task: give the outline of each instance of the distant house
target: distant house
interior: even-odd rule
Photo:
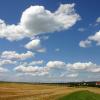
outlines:
[[[100,82],[95,82],[97,83],[95,84],[100,86]]]

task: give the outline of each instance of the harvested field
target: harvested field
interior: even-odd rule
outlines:
[[[63,96],[71,93],[74,92],[82,90],[87,90],[95,93],[100,94],[100,88],[85,87],[83,88],[70,87],[57,85],[41,84],[32,84],[16,83],[0,83],[0,100],[56,100],[61,97],[63,97]]]

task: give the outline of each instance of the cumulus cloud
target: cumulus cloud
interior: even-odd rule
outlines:
[[[30,50],[35,50],[37,52],[42,53],[46,52],[46,49],[41,46],[41,42],[40,39],[35,39],[31,41],[25,45],[25,49],[26,48]]]
[[[90,73],[96,73],[96,74],[100,73],[100,65],[95,64],[91,62],[82,62],[84,63],[80,62],[71,63],[67,63],[60,61],[52,61],[46,62],[48,63],[44,65],[43,63],[42,65],[42,61],[37,61],[37,62],[35,61],[34,63],[24,64],[22,64],[14,68],[14,71],[16,71],[20,73],[21,73],[25,74],[24,73],[36,76],[41,76],[45,75],[49,77],[49,76],[52,77],[56,75],[56,77],[67,77],[74,78],[79,76],[80,74],[81,72],[81,74],[84,73],[84,72],[89,74]]]
[[[43,63],[45,63],[41,60],[42,61],[34,61],[30,63],[25,63],[21,65],[16,67],[15,70],[17,71],[24,72],[29,73],[27,72],[32,73],[33,71],[33,74],[35,70],[36,71],[39,73],[46,72],[48,73],[51,69],[60,69],[65,68],[63,67],[67,65],[63,62],[61,61],[50,61],[43,67]],[[42,67],[39,66],[40,64]],[[37,66],[37,65],[38,65],[38,66]]]
[[[93,35],[88,37],[87,39],[83,41],[84,40],[80,41],[79,46],[81,47],[85,47],[83,48],[91,46],[92,41],[93,42],[96,42],[96,46],[97,44],[99,47],[100,43],[100,31],[97,32]]]
[[[35,76],[37,75],[38,76],[48,74],[48,72],[45,68],[37,66],[26,66],[28,67],[21,65],[19,67],[18,65],[15,69],[14,67],[14,70],[22,73],[27,73],[31,74]]]
[[[85,48],[86,48],[91,46],[91,41],[87,40],[82,41],[84,40],[80,41],[79,46]]]
[[[27,53],[22,53],[20,54],[15,51],[5,51],[1,53],[1,57],[2,59],[15,60],[13,59],[20,60],[25,60],[26,59],[34,56],[34,53],[30,51],[25,52]]]
[[[38,6],[40,5],[35,6],[31,6],[24,11],[23,12],[21,16],[20,21],[19,23],[15,25],[15,24],[10,25],[5,23],[6,22],[0,19],[0,38],[5,38],[11,41],[15,40],[19,40],[24,38],[25,37],[30,37],[30,38],[35,35],[54,32],[56,31],[60,31],[63,30],[68,29],[74,25],[79,19],[80,21],[80,16],[76,13],[74,8],[75,4],[61,4],[59,8],[54,12],[52,12],[44,8],[46,7],[42,6]]]
[[[61,69],[65,67],[66,65],[64,62],[60,61],[49,61],[46,65],[47,67],[51,69],[54,68],[60,68]]]
[[[60,5],[60,6],[53,14],[51,11],[47,10],[42,6],[32,6],[25,10],[23,13],[21,19],[21,23],[23,27],[24,25],[25,30],[26,28],[28,32],[31,33],[35,34],[40,33],[44,33],[58,31],[63,29],[67,29],[76,23],[76,21],[80,19],[79,15],[75,13],[74,6],[74,4],[63,4],[65,5]]]
[[[27,72],[31,73],[34,72],[32,73],[37,72],[41,69],[40,68],[36,66],[32,67],[34,66],[30,66],[26,67],[21,65],[19,66],[18,66],[14,69],[16,70],[20,72],[20,71],[23,72]]]
[[[100,73],[100,67],[96,68],[90,69],[90,71],[96,73]]]
[[[88,37],[89,40],[94,41],[98,44],[96,45],[100,45],[100,31],[97,32],[93,35]]]
[[[4,21],[0,19],[0,38],[5,38],[11,41],[15,40],[19,40],[25,37],[26,36],[25,31],[22,26],[13,24],[14,25],[7,25]]]
[[[11,64],[16,64],[17,62],[16,61],[8,60],[0,59],[0,66]]]
[[[34,61],[32,62],[28,64],[29,63],[25,64],[22,64],[14,68],[15,71],[22,73],[27,73],[37,76],[43,75],[47,75],[52,74],[49,72],[53,69],[60,69],[64,68],[65,64],[66,65],[64,62],[60,61],[50,61],[45,65],[43,67],[43,61]],[[41,68],[40,66],[41,64]],[[38,65],[38,66],[37,67],[37,65]]]
[[[40,46],[40,40],[39,39],[35,39],[31,41],[25,45],[25,48],[30,49],[38,49]]]
[[[100,23],[100,18],[99,16],[96,20],[97,23]]]
[[[83,63],[79,62],[78,62],[71,64],[67,64],[67,67],[71,70],[75,70],[73,71],[77,70],[80,71],[93,72],[100,72],[100,65],[95,64],[91,62],[87,62]]]
[[[67,66],[71,69],[73,69],[78,70],[76,69],[81,70],[86,69],[92,67],[93,63],[89,62],[85,63],[78,62],[71,64],[67,64]]]

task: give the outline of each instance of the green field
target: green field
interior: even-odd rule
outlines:
[[[63,97],[57,100],[100,100],[100,95],[98,94],[87,91],[77,91],[79,92],[75,92]]]

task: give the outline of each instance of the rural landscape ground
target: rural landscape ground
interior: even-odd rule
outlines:
[[[58,85],[42,84],[34,84],[18,83],[0,83],[0,100],[100,100],[100,88],[92,87],[68,87],[64,85]]]

